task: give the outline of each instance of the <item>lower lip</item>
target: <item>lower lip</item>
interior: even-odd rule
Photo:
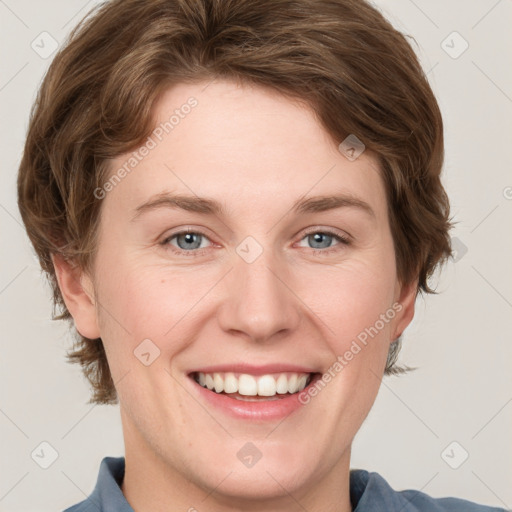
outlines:
[[[278,420],[286,417],[304,406],[298,399],[300,393],[304,393],[320,378],[319,374],[315,374],[306,388],[300,392],[292,395],[287,395],[276,400],[246,401],[236,399],[223,394],[219,394],[204,387],[199,384],[191,377],[189,377],[192,383],[194,388],[200,397],[216,408],[233,417],[241,419],[260,420]]]

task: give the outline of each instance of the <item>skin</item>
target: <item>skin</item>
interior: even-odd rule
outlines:
[[[221,80],[173,86],[161,97],[155,109],[157,123],[164,121],[192,95],[199,103],[103,200],[97,255],[91,277],[54,257],[60,286],[79,333],[89,338],[102,337],[119,398],[126,453],[126,471],[121,490],[136,511],[299,511],[350,511],[349,480],[351,442],[375,401],[390,345],[413,319],[417,283],[403,286],[398,282],[384,187],[376,160],[368,150],[353,162],[345,157],[308,108],[268,89]],[[199,366],[247,361],[260,365],[280,362],[311,366],[324,373],[349,348],[353,340],[398,301],[403,307],[314,399],[282,421],[250,421],[233,418],[191,397],[188,371]],[[144,214],[131,223],[136,207],[163,190],[212,198],[224,203],[225,216],[211,216],[165,207]],[[356,207],[299,215],[291,213],[292,204],[303,196],[329,195],[335,192],[351,193],[369,203],[375,214],[374,218]],[[179,237],[160,245],[167,237],[188,227],[206,235],[198,238],[204,253],[196,257],[180,254]],[[250,265],[235,250],[248,235],[257,240],[264,252]],[[147,367],[132,352],[147,337],[159,348],[160,356]],[[243,466],[236,454],[247,441],[255,443],[263,457],[251,469]],[[352,237],[347,247],[333,237],[318,241],[304,231],[311,226],[314,234],[328,230]],[[112,174],[122,166],[129,154],[111,161]],[[198,251],[190,241],[181,240],[181,251]]]

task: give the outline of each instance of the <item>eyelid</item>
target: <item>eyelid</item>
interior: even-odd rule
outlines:
[[[210,241],[213,246],[216,243],[212,241],[210,236],[206,232],[203,228],[196,228],[192,226],[188,226],[190,227],[183,228],[169,234],[165,235],[163,240],[158,244],[164,246],[172,246],[171,252],[179,255],[184,254],[191,256],[198,255],[202,254],[207,248],[196,249],[192,251],[185,251],[178,248],[170,244],[170,240],[180,235],[186,234],[188,233],[197,234],[202,236]]]
[[[338,243],[333,246],[324,249],[306,248],[308,252],[321,257],[329,257],[333,255],[333,253],[338,253],[352,245],[353,241],[353,237],[347,233],[334,228],[323,228],[318,226],[314,226],[307,229],[299,240],[299,242],[301,241],[309,235],[315,233],[319,233],[327,235],[334,238]]]
[[[331,227],[327,228],[320,226],[311,226],[300,231],[297,237],[301,232],[302,234],[298,241],[300,242],[307,236],[314,233],[321,233],[339,239],[337,245],[324,249],[308,248],[314,253],[328,253],[337,251],[336,247],[339,245],[349,245],[352,243],[353,237],[347,233]],[[192,226],[180,229],[165,236],[160,245],[165,246],[171,246],[171,252],[178,255],[195,256],[201,256],[209,247],[186,251],[175,247],[170,244],[170,240],[180,235],[190,233],[201,235],[206,238],[214,245],[215,244],[203,228],[196,228]]]
[[[336,228],[328,227],[328,228],[320,226],[314,226],[305,229],[303,237],[313,233],[322,233],[331,235],[335,235],[348,241],[353,241],[353,237],[345,231],[340,230]]]

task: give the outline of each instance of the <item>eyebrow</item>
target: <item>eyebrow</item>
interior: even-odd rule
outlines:
[[[167,192],[163,192],[152,197],[147,201],[140,205],[135,210],[135,214],[131,220],[133,222],[145,212],[152,211],[163,207],[168,208],[175,208],[206,215],[224,216],[224,211],[223,204],[213,199],[187,195],[177,194],[171,194]],[[326,195],[300,199],[295,202],[290,210],[297,214],[316,213],[341,208],[356,208],[375,218],[375,212],[367,202],[351,194],[338,194],[336,195]]]

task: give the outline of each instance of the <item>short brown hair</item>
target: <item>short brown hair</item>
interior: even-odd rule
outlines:
[[[53,319],[71,319],[58,286],[51,255],[58,254],[89,272],[93,264],[101,203],[92,192],[104,183],[109,171],[109,160],[139,146],[152,130],[152,109],[161,92],[176,83],[228,78],[267,87],[308,103],[334,141],[341,142],[350,134],[355,134],[378,158],[385,184],[398,278],[403,283],[418,281],[417,292],[435,293],[426,282],[437,266],[451,256],[449,202],[440,180],[444,154],[442,117],[433,92],[410,44],[374,7],[362,0],[114,0],[98,6],[76,27],[49,67],[33,108],[18,179],[18,203],[25,227],[53,290]],[[76,344],[67,355],[69,362],[79,362],[94,391],[90,403],[117,403],[118,399],[101,339],[87,339],[75,331]],[[404,372],[396,364],[401,338],[391,344],[385,374]]]

